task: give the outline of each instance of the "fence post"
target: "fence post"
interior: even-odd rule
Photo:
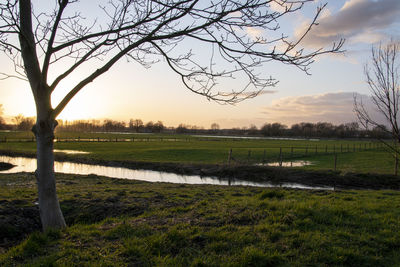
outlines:
[[[251,150],[249,150],[248,153],[248,159],[247,157],[248,164],[250,162],[251,152]]]
[[[328,150],[328,146],[326,144],[325,148],[325,152],[326,154]]]
[[[230,149],[228,156],[228,166],[230,166],[230,164],[232,156],[232,149]]]
[[[334,143],[333,149],[333,151],[336,155],[336,145]]]

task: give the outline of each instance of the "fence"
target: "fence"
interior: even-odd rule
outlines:
[[[383,143],[371,142],[364,142],[356,144],[341,144],[306,146],[301,147],[297,146],[254,148],[234,148],[229,150],[226,163],[229,165],[253,164],[285,167],[298,166],[303,166],[308,164],[308,162],[300,162],[299,160],[309,156],[322,155],[332,155],[332,160],[331,169],[336,171],[339,155],[343,153],[357,152],[384,148]],[[55,138],[55,142],[142,142],[180,142],[203,141],[240,141],[240,139],[220,138],[175,138],[167,137],[149,138],[151,137],[141,138],[136,137],[128,138],[104,138],[100,137],[92,138]],[[0,138],[0,142],[35,142],[35,137],[27,138],[5,138]],[[398,175],[398,160],[396,156],[395,160],[394,175]]]
[[[319,155],[328,157],[329,165],[329,169],[336,171],[338,170],[338,165],[341,154],[375,150],[386,148],[382,143],[361,143],[359,144],[334,145],[296,147],[295,146],[287,147],[278,147],[259,149],[248,149],[247,151],[243,151],[243,149],[231,149],[228,151],[227,164],[228,166],[233,165],[240,165],[247,164],[266,166],[289,167],[294,167],[310,165],[313,163],[304,159],[311,156],[315,156]],[[398,175],[398,165],[399,161],[396,154],[395,156],[394,163],[394,175]]]

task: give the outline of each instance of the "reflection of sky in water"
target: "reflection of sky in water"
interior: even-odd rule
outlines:
[[[54,152],[69,154],[88,154],[89,152],[74,150],[66,150],[54,149]]]
[[[94,174],[102,176],[125,179],[132,179],[153,182],[167,182],[174,183],[197,184],[236,185],[244,185],[266,187],[275,187],[280,185],[268,183],[259,183],[235,179],[230,182],[227,180],[223,180],[213,177],[202,177],[195,175],[180,175],[172,173],[144,170],[136,170],[125,168],[93,165],[65,162],[55,162],[55,171],[60,173],[79,174],[83,175]],[[0,173],[34,172],[36,169],[36,159],[30,158],[16,157],[0,156],[0,162],[7,162],[17,166],[7,171],[0,171]],[[304,185],[292,183],[284,183],[280,186],[284,187],[310,189],[333,189],[329,187],[312,187]]]
[[[310,161],[309,161],[297,160],[299,161],[285,162],[275,162],[267,163],[264,165],[277,167],[279,166],[284,167],[299,167],[308,166],[314,164]],[[262,166],[264,164],[257,164]]]
[[[221,135],[192,135],[192,137],[198,137],[213,138],[217,138],[236,139],[245,139],[264,140],[262,139],[269,140],[282,140],[305,141],[303,140],[310,141],[320,141],[320,139],[313,138],[313,139],[304,138],[300,138],[280,137],[265,137],[245,136],[239,136]]]

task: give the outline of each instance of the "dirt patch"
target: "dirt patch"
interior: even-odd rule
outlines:
[[[4,200],[0,200],[0,252],[19,243],[33,232],[41,230],[41,225],[38,205],[21,200],[16,200],[10,201]],[[89,200],[79,199],[73,200],[65,200],[60,202],[61,208],[67,224],[70,225],[77,223],[96,223],[108,217],[129,216],[133,217],[142,214],[147,208],[147,203],[134,204],[118,200],[103,199],[93,199]]]
[[[39,214],[39,208],[32,203],[22,203],[22,200],[15,200],[11,201],[5,200],[0,200],[0,248],[9,247],[19,243],[23,240],[26,236],[34,231],[41,229]]]
[[[132,216],[137,216],[141,214],[145,211],[146,207],[145,205],[134,205],[130,203],[126,203],[122,201],[108,198],[104,200],[96,199],[88,200],[76,199],[62,201],[60,202],[61,208],[64,214],[66,222],[69,225],[76,223],[95,223],[100,221],[108,217],[116,217],[124,215]]]

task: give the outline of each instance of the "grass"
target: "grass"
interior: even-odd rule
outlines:
[[[235,186],[190,185],[144,182],[113,179],[95,176],[57,175],[57,185],[62,208],[69,226],[64,231],[34,232],[39,229],[35,181],[32,174],[0,174],[0,233],[10,242],[1,245],[0,266],[189,266],[400,266],[400,224],[400,191],[326,191],[275,189]]]
[[[393,174],[394,168],[394,158],[382,148],[376,149],[376,144],[368,141],[346,140],[322,140],[318,141],[302,140],[245,140],[217,138],[202,138],[185,135],[171,135],[170,138],[177,138],[178,141],[164,141],[169,135],[148,135],[155,141],[123,142],[55,142],[55,149],[77,150],[90,152],[90,154],[66,156],[72,158],[82,158],[106,161],[122,161],[182,163],[187,164],[227,164],[230,149],[232,149],[232,164],[239,163],[253,164],[265,161],[270,162],[277,162],[280,158],[280,151],[282,147],[282,160],[305,160],[313,162],[313,165],[304,168],[319,170],[334,170],[334,151],[337,152],[337,170],[347,172]],[[82,133],[62,133],[61,138],[67,137],[98,138],[102,138],[115,140],[115,138],[143,138],[144,135],[132,134]],[[0,150],[6,150],[33,154],[36,150],[35,142],[0,142]],[[14,136],[30,135],[30,132],[0,132],[3,136],[8,135],[8,139]]]

